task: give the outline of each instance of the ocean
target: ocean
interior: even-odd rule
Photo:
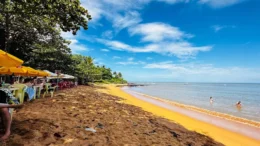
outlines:
[[[147,83],[147,86],[131,87],[130,90],[148,95],[157,97],[184,104],[190,105],[209,110],[223,113],[232,115],[243,118],[260,122],[260,84],[241,83]],[[241,109],[236,108],[235,104],[239,101],[243,104]],[[212,105],[210,103],[209,97],[212,97],[214,101]]]

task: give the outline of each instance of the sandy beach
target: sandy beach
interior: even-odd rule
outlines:
[[[257,146],[260,144],[260,140],[252,138],[239,133],[228,130],[224,128],[219,127],[209,123],[201,121],[179,113],[178,112],[174,112],[165,108],[160,107],[148,102],[139,99],[125,92],[121,89],[117,87],[113,86],[106,86],[109,90],[104,91],[104,92],[124,98],[126,103],[134,105],[140,107],[146,111],[150,112],[158,116],[160,116],[173,121],[181,125],[190,130],[195,131],[199,133],[207,135],[220,142],[224,144],[225,145],[239,145],[243,146],[244,145]],[[252,125],[258,127],[258,123],[252,122]]]
[[[75,88],[63,90],[55,94],[54,98],[49,98],[39,99],[26,103],[24,107],[16,111],[13,116],[12,133],[6,145],[15,146],[21,146],[50,145],[48,146],[65,145],[81,146],[90,145],[146,145],[199,146],[221,146],[222,144],[203,134],[188,130],[182,126],[160,116],[156,116],[161,112],[165,113],[165,111],[147,103],[142,103],[114,86],[98,87],[79,86]],[[153,113],[146,109],[135,106],[133,105],[140,105],[152,109]],[[160,110],[157,112],[153,111]]]

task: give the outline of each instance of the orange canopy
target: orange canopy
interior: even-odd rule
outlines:
[[[23,66],[21,67],[1,67],[0,70],[0,74],[6,74],[11,75],[11,74],[23,76],[49,76],[49,74],[43,71],[33,69],[33,68]]]
[[[5,74],[9,75],[14,74],[24,74],[28,71],[24,68],[22,67],[1,67],[0,70],[0,74]]]
[[[23,60],[20,59],[8,53],[3,51],[4,50],[0,50],[0,66],[7,67],[14,67],[21,66],[23,64]]]

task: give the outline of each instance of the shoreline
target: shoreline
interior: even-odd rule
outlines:
[[[260,142],[260,139],[255,139],[251,137],[243,135],[243,134],[231,131],[221,127],[216,126],[211,123],[202,121],[186,115],[182,113],[171,110],[168,109],[161,106],[159,106],[150,102],[142,100],[141,99],[134,96],[120,88],[113,85],[105,85],[105,87],[107,87],[106,93],[120,97],[124,99],[126,99],[122,102],[140,107],[146,111],[153,113],[153,114],[170,120],[183,126],[189,130],[195,131],[202,134],[209,136],[218,141],[226,145],[247,145],[254,146],[254,145],[258,146]],[[150,99],[155,100],[160,102],[160,104],[166,104],[166,103],[157,99],[158,100],[151,98]],[[197,111],[193,111],[196,112],[195,114],[201,113]],[[173,107],[175,105],[169,104]],[[144,97],[148,99],[149,99],[150,98],[148,97]],[[187,109],[185,110],[189,110],[191,109]]]
[[[240,122],[238,123],[245,124],[251,126],[253,126],[257,128],[260,128],[260,122],[244,118],[235,116],[233,115],[228,114],[215,111],[211,111],[207,109],[202,108],[190,105],[188,105],[184,104],[169,100],[157,97],[152,96],[145,94],[133,91],[130,91],[136,94],[138,94],[145,97],[150,98],[167,103],[171,104],[175,106],[176,106],[190,110],[191,110],[212,116],[218,117],[223,119],[228,120],[235,122]]]

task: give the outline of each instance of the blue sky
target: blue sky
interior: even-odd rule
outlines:
[[[62,36],[72,42],[70,46],[74,54],[78,54],[95,57],[95,64],[104,65],[115,71],[120,71],[128,81],[171,82],[260,82],[260,8],[260,0],[94,0],[81,0],[82,6],[88,9],[93,18],[89,23],[89,27],[88,31],[80,30],[75,37],[69,32],[63,32]]]

